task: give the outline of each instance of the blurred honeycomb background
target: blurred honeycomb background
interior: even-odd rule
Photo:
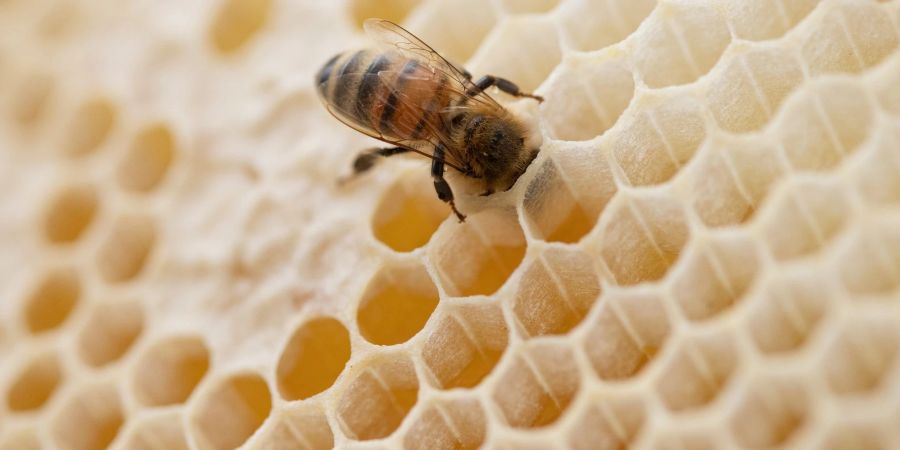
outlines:
[[[351,0],[328,2],[309,0],[0,0],[0,449],[290,449],[611,448],[692,449],[781,447],[843,449],[900,449],[900,180],[900,0]],[[542,134],[542,152],[512,190],[486,198],[463,195],[459,204],[470,220],[459,225],[433,194],[426,161],[396,158],[345,187],[336,186],[357,151],[374,143],[329,117],[314,94],[313,74],[333,53],[367,44],[359,26],[370,15],[398,21],[475,74],[502,75],[547,98],[542,104],[495,95]],[[466,192],[465,179],[450,183]]]

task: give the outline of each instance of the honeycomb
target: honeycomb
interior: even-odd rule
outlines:
[[[0,449],[280,449],[621,448],[672,449],[763,448],[887,449],[900,447],[900,55],[900,0],[382,0],[215,0],[196,2],[145,0],[0,0],[0,410]],[[460,177],[450,178],[469,221],[460,225],[433,193],[424,160],[395,157],[360,179],[338,187],[357,151],[374,143],[337,122],[320,106],[311,79],[333,53],[367,44],[360,25],[370,15],[396,20],[476,74],[502,75],[547,98],[543,104],[495,95],[542,136],[541,153],[511,190],[482,198]]]

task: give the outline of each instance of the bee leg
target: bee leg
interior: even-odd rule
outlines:
[[[457,217],[460,223],[464,222],[466,217],[458,211],[455,205],[453,192],[449,185],[443,177],[444,169],[444,151],[442,147],[438,146],[434,151],[431,170],[434,181],[434,187],[439,199],[449,204],[452,210]]]
[[[341,178],[338,182],[343,183],[367,171],[373,167],[379,157],[387,157],[408,152],[408,149],[400,147],[394,147],[390,148],[379,148],[367,150],[360,153],[355,159],[352,166],[354,171],[351,175]]]
[[[467,95],[473,96],[492,86],[495,86],[502,91],[516,97],[526,97],[534,99],[540,102],[543,102],[543,97],[528,93],[521,92],[519,87],[514,83],[506,79],[489,75],[485,75],[478,79],[474,86],[467,91]]]

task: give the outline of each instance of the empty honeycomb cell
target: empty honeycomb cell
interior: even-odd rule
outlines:
[[[102,450],[108,447],[116,438],[125,419],[119,394],[116,390],[114,383],[105,382],[83,386],[73,392],[50,422],[50,435],[57,448],[68,450]]]
[[[547,426],[555,422],[567,409],[577,393],[580,385],[580,375],[572,354],[567,346],[546,342],[536,342],[532,345],[522,346],[494,386],[492,398],[502,413],[507,425],[516,428],[534,428]]]
[[[16,91],[12,94],[11,115],[12,119],[23,126],[30,126],[34,125],[43,117],[54,90],[54,81],[50,75],[45,73],[34,72],[28,75],[21,83]]]
[[[566,47],[583,51],[588,51],[602,48],[620,41],[632,33],[653,9],[656,5],[656,0],[631,0],[573,1],[564,2],[555,12]]]
[[[478,385],[494,368],[506,349],[509,333],[501,309],[492,305],[470,305],[453,310],[440,320],[432,333],[427,339],[422,349],[422,358],[439,388],[446,389],[461,387],[466,388]]]
[[[872,2],[843,1],[833,3],[814,31],[807,36],[803,44],[802,53],[812,74],[834,72],[858,72],[879,62],[897,47],[897,38],[896,29],[884,8]]]
[[[310,397],[328,389],[342,372],[351,355],[351,349],[349,333],[342,323],[329,317],[311,319],[303,324],[294,333],[282,352],[277,369],[278,388],[282,397],[288,400],[297,400]]]
[[[377,18],[389,20],[396,23],[402,23],[407,16],[420,2],[420,0],[352,0],[349,4],[349,12],[354,21],[361,30],[364,22],[370,18]]]
[[[65,135],[65,152],[72,156],[83,156],[94,152],[105,142],[117,120],[117,109],[108,99],[98,97],[86,101],[75,110]]]
[[[531,235],[549,242],[576,243],[594,227],[601,213],[617,189],[613,175],[607,163],[592,145],[581,147],[568,147],[546,159],[526,189],[522,203],[527,226]],[[553,152],[552,148],[545,147],[545,151]]]
[[[48,352],[34,357],[16,377],[8,389],[6,395],[6,405],[11,412],[23,412],[39,410],[51,397],[62,380],[63,375],[58,356],[54,353]]]
[[[236,52],[254,37],[263,28],[272,12],[273,0],[221,0],[219,7],[208,30],[210,42],[217,51],[226,54],[230,54]]]
[[[840,276],[846,289],[856,294],[887,294],[896,290],[900,284],[900,225],[897,220],[884,220],[868,223],[857,229],[848,243],[837,258]]]
[[[451,450],[474,449],[480,448],[484,441],[487,427],[485,414],[477,399],[461,398],[452,400],[442,400],[434,402],[424,408],[405,435],[402,446],[406,450],[419,450],[444,449]]]
[[[685,256],[678,274],[674,274],[670,291],[687,318],[691,320],[702,320],[711,318],[728,309],[738,301],[750,287],[760,268],[761,262],[753,242],[747,237],[729,236],[695,241]]]
[[[420,168],[417,170],[399,178],[382,196],[376,208],[372,221],[373,234],[377,239],[396,251],[409,252],[426,244],[438,227],[448,216],[450,212],[446,204],[438,199],[432,190],[428,188],[431,183],[429,174]]]
[[[670,326],[663,304],[663,299],[654,293],[620,291],[605,294],[598,303],[599,313],[591,325],[583,343],[584,350],[598,377],[605,380],[627,379],[636,376],[649,362],[655,358],[663,346],[670,332]]]
[[[888,317],[883,316],[875,320],[858,320],[849,324],[840,333],[821,359],[821,368],[831,389],[839,395],[863,394],[876,392],[882,383],[889,385],[891,380],[889,376],[897,358],[898,348],[898,336],[895,323],[891,322]]]
[[[54,196],[47,208],[44,218],[44,233],[48,241],[55,243],[68,243],[77,241],[91,225],[97,212],[99,200],[96,188],[89,184],[75,184],[65,187]]]
[[[461,64],[469,60],[480,46],[485,38],[494,28],[498,19],[498,15],[495,9],[481,0],[457,0],[453,1],[424,1],[408,19],[409,30],[449,60],[455,63]],[[458,27],[458,23],[465,23],[466,27]]]
[[[644,425],[646,418],[646,412],[642,401],[636,398],[599,397],[593,400],[590,405],[581,412],[581,416],[570,431],[567,439],[569,447],[577,450],[616,449],[629,448]]]
[[[838,80],[828,80],[818,83],[786,102],[775,132],[794,168],[805,170],[824,170],[831,169],[856,150],[859,144],[866,140],[872,119],[872,109],[866,101],[866,95],[857,85]]]
[[[900,178],[895,175],[900,172],[900,155],[896,150],[900,145],[900,127],[881,131],[876,138],[870,142],[870,148],[865,151],[865,155],[853,169],[853,175],[857,188],[867,201],[876,204],[900,204]]]
[[[231,376],[218,382],[199,397],[189,419],[188,433],[192,436],[191,440],[199,449],[233,449],[242,445],[263,423],[270,414],[272,403],[271,393],[264,379],[253,373],[245,373]]]
[[[689,231],[684,213],[676,201],[668,197],[624,195],[620,193],[610,204],[599,225],[600,233],[596,238],[600,254],[618,285],[628,285],[657,280],[663,277],[678,258],[681,250],[689,236]]]
[[[591,308],[601,291],[600,282],[593,264],[593,258],[587,253],[553,248],[541,253],[525,270],[513,303],[513,311],[526,336],[534,336],[550,334],[563,334],[578,325]]]
[[[143,330],[144,326],[144,318],[140,303],[135,301],[108,301],[95,305],[82,327],[78,337],[78,352],[81,359],[91,366],[98,367],[114,362],[123,356],[131,347]]]
[[[358,307],[357,314],[357,321],[361,333],[366,340],[375,344],[384,345],[399,344],[410,339],[424,327],[439,301],[437,289],[424,267],[416,262],[385,267],[378,272],[369,283]]]
[[[451,296],[491,295],[499,290],[524,258],[526,247],[525,237],[513,212],[509,210],[490,210],[469,216],[464,224],[455,224],[448,228],[430,246],[430,259],[434,265],[445,292]]]
[[[71,268],[56,268],[43,275],[36,287],[26,299],[24,305],[24,317],[28,330],[34,334],[46,332],[60,327],[67,319],[81,298],[81,283],[75,270]]]
[[[725,10],[732,29],[736,37],[748,40],[759,40],[776,39],[795,27],[802,20],[815,8],[820,0],[759,0],[755,1],[731,0],[725,3]]]
[[[151,217],[140,213],[133,213],[120,216],[116,220],[105,241],[101,246],[97,254],[97,262],[100,273],[104,280],[110,283],[119,283],[129,281],[138,276],[143,269],[149,257],[156,240],[156,227]]]
[[[718,124],[722,129],[737,133],[755,131],[766,125],[779,108],[784,98],[802,82],[803,74],[799,62],[793,55],[782,49],[768,47],[754,48],[750,47],[732,53],[725,67],[712,75],[706,91],[706,98],[710,109]]]
[[[807,395],[801,382],[788,379],[775,378],[755,380],[746,390],[730,420],[730,428],[738,444],[745,448],[769,448],[790,443],[791,437],[799,431],[807,420],[809,405]]]
[[[326,450],[334,448],[334,437],[324,411],[318,406],[306,404],[301,404],[297,406],[292,405],[286,409],[282,409],[279,414],[273,416],[269,426],[264,432],[253,448],[266,449],[293,449],[297,448],[307,450]]]
[[[189,450],[189,446],[182,422],[181,412],[173,410],[150,416],[144,416],[128,430],[123,432],[122,448],[133,450]]]
[[[185,336],[183,337],[170,337],[156,343],[142,352],[133,370],[135,395],[142,404],[149,406],[160,406],[183,403],[188,399],[209,368],[209,352],[204,342],[197,337]]]
[[[554,69],[562,58],[555,26],[547,17],[537,16],[515,16],[506,19],[498,24],[473,58],[472,64],[478,73],[473,72],[476,78],[484,73],[506,78],[513,81],[525,92],[534,92]],[[498,92],[496,96],[506,95]]]
[[[679,343],[679,347],[657,380],[656,388],[665,406],[675,412],[694,410],[708,406],[726,386],[738,363],[738,354],[732,339],[729,335],[709,335],[701,338],[689,338]]]
[[[610,145],[616,160],[623,171],[629,183],[636,186],[660,184],[669,180],[689,161],[706,136],[702,105],[690,96],[663,97],[659,98],[645,96],[636,100],[640,107],[635,114],[627,116],[615,129],[610,130]]]
[[[828,290],[815,274],[811,276],[787,276],[769,282],[752,301],[755,307],[748,317],[750,333],[758,348],[764,353],[777,354],[802,349],[804,344],[826,313],[830,300]]]
[[[844,226],[848,216],[849,200],[839,184],[816,180],[796,181],[788,187],[772,202],[758,224],[763,240],[777,259],[783,260],[801,257],[815,252],[826,245]]]
[[[125,189],[138,192],[147,192],[153,190],[163,179],[176,153],[176,141],[167,125],[157,124],[146,127],[137,133],[126,156],[118,168],[118,182]]]
[[[358,371],[340,395],[336,408],[337,420],[346,435],[354,440],[369,440],[387,437],[396,430],[416,403],[418,397],[419,385],[412,361],[402,354],[392,354],[357,363]]]
[[[644,83],[651,88],[656,88],[693,82],[708,72],[718,60],[731,41],[731,36],[725,20],[720,14],[718,9],[706,4],[695,2],[685,3],[661,3],[650,15],[635,34],[635,44],[638,48],[632,54],[634,63]]]
[[[604,54],[568,54],[554,70],[544,89],[554,93],[541,104],[541,116],[552,138],[571,141],[589,140],[601,134],[614,125],[631,101],[634,91],[634,79],[623,58],[613,58]]]
[[[890,444],[885,444],[884,433],[879,427],[866,424],[859,425],[853,424],[842,424],[835,426],[831,426],[827,436],[824,440],[822,448],[826,450],[882,450],[891,448]]]

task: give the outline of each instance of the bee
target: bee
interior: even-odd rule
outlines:
[[[466,217],[456,208],[453,192],[444,177],[445,168],[449,167],[470,178],[480,180],[484,188],[482,195],[489,195],[498,190],[509,190],[535,157],[539,149],[526,145],[528,128],[484,91],[492,85],[510,95],[543,101],[542,97],[521,91],[514,82],[488,74],[475,81],[467,70],[448,61],[429,46],[400,26],[387,20],[369,19],[363,24],[367,34],[380,45],[376,48],[341,53],[328,60],[315,76],[318,93],[328,111],[343,123],[360,132],[391,145],[362,152],[353,161],[353,177],[371,169],[379,158],[411,152],[431,158],[431,173],[438,198],[448,204],[461,223]]]

